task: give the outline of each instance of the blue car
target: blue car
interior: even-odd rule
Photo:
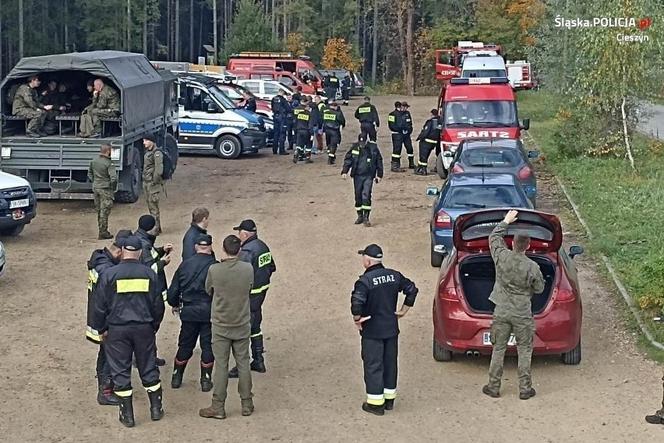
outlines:
[[[533,209],[533,205],[526,195],[517,178],[511,174],[481,173],[460,173],[450,175],[439,190],[433,187],[427,189],[427,195],[433,195],[438,196],[433,206],[433,212],[430,224],[431,242],[431,266],[440,267],[444,257],[453,248],[453,228],[455,220],[459,215],[477,210],[492,208],[524,208]]]

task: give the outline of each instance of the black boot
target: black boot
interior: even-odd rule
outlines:
[[[664,425],[664,409],[660,410],[662,411],[657,411],[655,414],[646,416],[645,419],[647,423],[652,424],[657,424]]]
[[[160,367],[165,366],[166,362],[165,359],[157,357],[156,360],[156,365]]]
[[[370,212],[369,210],[365,210],[364,213],[363,222],[364,220],[364,226],[366,227],[370,227],[371,225],[371,223],[369,217]]]
[[[354,224],[358,225],[363,223],[364,221],[364,212],[361,210],[357,210],[358,217],[354,223]]]
[[[415,175],[427,176],[427,171],[426,167],[422,166],[419,166],[415,171]]]
[[[385,400],[384,409],[387,410],[393,410],[394,406],[394,399],[387,399]]]
[[[414,158],[411,156],[409,156],[408,159],[409,164],[408,168],[411,169],[415,169]]]
[[[392,162],[391,167],[391,172],[404,172],[400,167],[400,163],[398,163]]]
[[[132,395],[125,397],[119,397],[119,420],[124,426],[129,427],[134,427],[135,423],[133,410]]]
[[[187,365],[187,361],[181,362],[176,359],[174,361],[174,366],[171,383],[171,387],[174,389],[180,388],[183,378],[184,371]]]
[[[292,161],[293,161],[296,165],[299,159],[299,151],[297,148],[294,153]]]
[[[362,404],[362,409],[366,412],[376,415],[381,416],[383,416],[385,410],[384,405],[372,405],[365,402],[365,403]]]
[[[148,394],[150,403],[150,407],[151,419],[154,421],[158,421],[163,417],[164,413],[162,405],[162,387],[153,392],[148,390]]]
[[[200,381],[202,392],[209,392],[213,387],[212,377],[213,365],[205,366],[201,362],[201,377]]]
[[[250,366],[251,370],[261,373],[266,373],[266,368],[264,362],[263,355],[264,351],[263,344],[263,338],[261,334],[260,336],[254,337],[251,340],[252,361]]]
[[[109,380],[99,380],[98,385],[98,390],[97,401],[99,405],[106,405],[119,406],[120,402],[119,398],[113,393],[112,384]]]

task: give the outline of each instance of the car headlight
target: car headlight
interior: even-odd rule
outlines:
[[[111,151],[111,160],[115,161],[119,161],[120,159],[121,151],[119,147],[113,147]]]

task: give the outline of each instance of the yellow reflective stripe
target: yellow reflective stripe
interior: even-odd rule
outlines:
[[[395,116],[393,115],[388,115],[388,122],[395,122]]]
[[[168,293],[166,290],[162,292],[162,296],[165,303],[166,302],[168,297]]]
[[[396,398],[396,389],[389,389],[385,388],[384,391],[384,398],[387,400],[392,400]]]
[[[159,258],[159,255],[157,251],[153,248],[151,251],[151,255],[153,259],[155,259]]]
[[[97,283],[99,276],[99,275],[95,269],[91,269],[88,273],[88,278],[87,289],[91,291],[96,283]]]
[[[428,163],[426,162],[422,162],[420,161],[418,162],[420,166],[428,166]]]
[[[407,155],[409,158],[414,157],[414,154],[407,154]]]
[[[384,404],[384,395],[382,394],[378,395],[372,394],[367,394],[367,403],[371,405],[375,405],[379,406]]]
[[[259,268],[260,268],[269,264],[273,261],[272,260],[271,252],[266,252],[258,257],[258,264]]]
[[[114,391],[115,394],[119,397],[126,398],[132,396],[132,392],[133,393],[132,389],[128,389],[130,390],[118,391]]]
[[[250,335],[250,338],[254,338],[260,336],[262,336],[262,331],[259,331],[258,333]]]
[[[102,337],[99,333],[99,332],[95,330],[88,326],[86,330],[86,338],[96,343],[101,343],[102,341]]]
[[[371,107],[359,107],[358,109],[358,113],[367,113],[371,112]]]
[[[155,392],[161,388],[161,384],[159,383],[156,384],[156,385],[148,387],[145,387],[146,391],[149,392]]]
[[[257,294],[261,293],[266,290],[269,289],[270,283],[259,288],[252,289],[250,293],[253,294]]]
[[[402,155],[396,154],[392,154],[392,158],[400,158],[401,156]]]
[[[433,143],[436,144],[437,142],[437,140],[436,140],[425,138],[424,141],[429,143]]]
[[[353,155],[359,155],[360,153],[360,151],[358,150],[352,150],[351,153]]]
[[[299,120],[308,121],[310,117],[309,114],[303,113],[298,113],[297,115],[297,119]]]
[[[325,113],[323,116],[323,119],[326,120],[332,120],[332,121],[336,120],[336,114]]]
[[[371,206],[369,206],[363,205],[361,208],[361,209],[366,210],[371,210]]]
[[[117,280],[116,285],[116,292],[119,294],[125,293],[140,292],[149,292],[150,279],[125,279],[123,280]]]
[[[332,153],[328,153],[328,157],[333,158],[337,157],[336,156],[336,155]]]

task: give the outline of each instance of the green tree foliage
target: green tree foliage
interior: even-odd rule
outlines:
[[[225,60],[232,54],[244,51],[273,51],[281,49],[281,45],[272,37],[271,26],[262,8],[253,0],[239,0],[237,10],[229,30],[229,37],[224,44],[222,59]]]

